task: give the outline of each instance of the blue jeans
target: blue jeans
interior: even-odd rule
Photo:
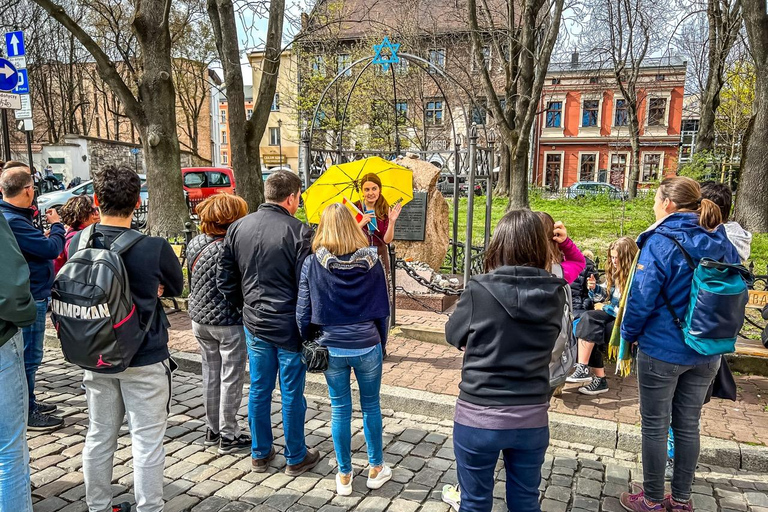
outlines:
[[[352,473],[351,438],[352,400],[350,381],[351,371],[353,368],[359,387],[365,439],[367,446],[368,458],[371,468],[384,464],[382,434],[383,429],[380,402],[380,393],[382,374],[382,349],[380,343],[371,351],[359,357],[330,357],[328,369],[325,374],[330,396],[332,412],[331,421],[333,443],[340,472],[344,474]]]
[[[300,353],[279,348],[254,336],[245,328],[246,341],[248,352],[250,377],[251,381],[248,408],[249,422],[252,438],[252,457],[258,459],[267,458],[274,444],[271,421],[271,406],[272,396],[278,375],[280,379],[283,427],[285,439],[285,457],[288,465],[298,464],[303,461],[307,453],[304,434],[305,415],[307,407],[304,395],[306,371],[306,365],[302,362]]]
[[[27,388],[24,372],[23,339],[20,331],[0,348],[0,412],[0,472],[0,510],[7,511],[32,512],[28,447],[26,436],[26,423],[28,412]]]
[[[461,491],[461,512],[490,512],[493,507],[494,474],[500,451],[503,453],[506,475],[506,501],[508,510],[518,512],[540,512],[539,489],[541,470],[549,440],[549,427],[523,429],[491,430],[470,427],[455,423],[453,440],[457,466],[458,480]]]
[[[720,357],[709,363],[694,365],[677,365],[652,358],[640,349],[637,359],[637,367],[642,434],[642,452],[645,494],[649,500],[660,502],[664,497],[664,475],[667,456],[669,427],[674,431],[674,474],[671,487],[673,499],[680,501],[689,500],[700,448],[699,421],[702,407],[709,388],[720,367]]]
[[[35,323],[22,329],[24,344],[24,361],[27,385],[28,385],[29,409],[31,413],[34,409],[35,397],[34,393],[35,383],[35,376],[43,358],[43,351],[48,300],[49,299],[35,300],[37,312]]]

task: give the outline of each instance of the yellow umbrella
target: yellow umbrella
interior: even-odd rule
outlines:
[[[376,174],[382,182],[382,194],[391,206],[398,201],[404,205],[413,199],[413,176],[411,170],[379,157],[370,157],[360,160],[331,166],[302,194],[308,221],[313,224],[319,223],[321,214],[327,205],[334,203],[343,203],[345,198],[353,202],[362,201],[362,185],[361,178],[368,174]]]

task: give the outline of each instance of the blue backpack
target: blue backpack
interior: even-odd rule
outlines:
[[[684,318],[680,320],[663,289],[661,293],[666,307],[672,316],[676,326],[682,330],[685,344],[700,354],[708,356],[725,354],[734,352],[736,339],[743,326],[745,315],[745,309],[748,299],[748,284],[752,282],[751,274],[743,265],[718,262],[708,258],[702,258],[696,266],[691,257],[677,240],[671,237],[666,237],[674,242],[683,255],[687,264],[694,271],[689,302]]]

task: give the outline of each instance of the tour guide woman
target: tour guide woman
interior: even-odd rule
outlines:
[[[638,342],[637,370],[642,431],[642,454],[644,490],[634,494],[624,493],[620,499],[622,506],[628,511],[692,511],[691,489],[700,449],[699,421],[703,402],[720,365],[721,355],[705,356],[695,351],[684,342],[683,335],[666,306],[662,294],[666,296],[679,319],[683,317],[690,299],[693,272],[686,263],[683,253],[670,238],[675,238],[695,262],[705,257],[725,263],[739,263],[739,257],[735,248],[719,225],[721,221],[720,209],[712,201],[702,198],[698,182],[686,177],[674,177],[663,180],[658,190],[653,207],[657,222],[638,237],[640,255],[630,287],[621,330],[622,338],[629,343]],[[670,420],[675,439],[674,473],[671,485],[671,495],[664,496],[667,437]]]
[[[455,410],[454,443],[462,512],[490,512],[493,507],[494,474],[499,452],[503,452],[506,475],[507,506],[517,512],[538,512],[541,470],[549,440],[548,417],[549,382],[551,354],[561,328],[566,282],[550,273],[549,238],[538,215],[528,210],[515,210],[506,214],[497,226],[485,260],[486,274],[475,276],[470,280],[445,328],[448,343],[464,351],[460,391]]]
[[[382,194],[382,182],[378,175],[370,173],[363,176],[360,181],[362,190],[361,194],[362,200],[358,205],[363,213],[363,218],[358,224],[367,236],[370,245],[376,247],[379,258],[383,265],[386,272],[390,271],[387,245],[393,241],[395,224],[400,214],[402,207],[400,203],[391,208]],[[375,218],[376,229],[372,229],[370,225]]]

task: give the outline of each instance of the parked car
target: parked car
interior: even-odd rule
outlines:
[[[454,175],[450,172],[443,172],[438,179],[437,187],[444,197],[452,197],[454,192]],[[468,189],[467,176],[465,175],[459,175],[458,179],[459,197],[467,196]],[[485,191],[485,178],[476,178],[474,189],[475,196],[483,195]]]
[[[228,168],[208,167],[191,167],[181,169],[183,178],[183,187],[188,199],[192,202],[199,202],[204,199],[220,192],[228,193],[232,194],[235,193],[235,180],[232,170]]]
[[[57,209],[62,206],[72,197],[80,195],[87,195],[93,198],[94,190],[92,180],[88,180],[79,185],[67,190],[56,191],[48,193],[42,194],[38,197],[38,206],[41,211],[53,208]],[[146,176],[143,174],[139,174],[142,184],[140,193],[142,202],[146,202],[148,198],[146,183]]]
[[[583,181],[574,184],[566,190],[566,197],[572,199],[588,196],[592,197],[605,195],[614,200],[626,200],[628,196],[626,192],[615,186],[607,183],[599,182],[591,182]]]

